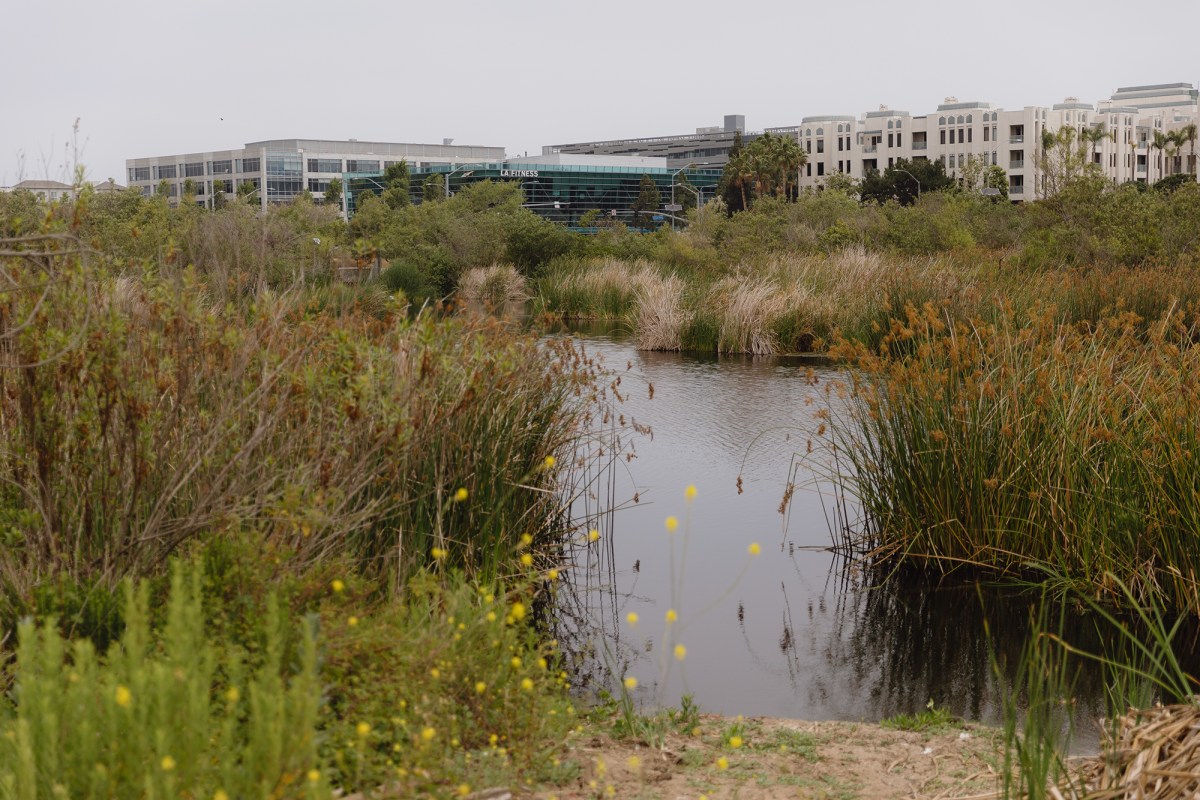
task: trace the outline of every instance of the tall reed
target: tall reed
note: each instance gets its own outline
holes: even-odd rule
[[[185,543],[226,530],[248,530],[287,547],[302,564],[333,554],[348,554],[366,569],[401,577],[430,561],[433,548],[445,553],[444,563],[471,571],[491,569],[496,549],[507,550],[524,532],[548,537],[561,520],[553,485],[574,472],[570,461],[550,471],[546,458],[570,450],[592,399],[594,370],[567,342],[538,343],[483,317],[409,319],[400,307],[351,304],[323,307],[308,291],[259,292],[250,308],[212,305],[204,283],[191,271],[112,276],[64,239],[29,240],[0,260],[6,279],[25,290],[0,295],[0,528],[5,538],[0,572],[10,620],[21,614],[35,586],[57,575],[84,585],[114,586],[123,576],[153,573]]]
[[[1105,317],[1092,329],[1058,323],[1052,307],[1024,314],[1000,309],[996,322],[953,322],[930,304],[893,320],[878,350],[843,343],[836,353],[854,361],[851,410],[833,424],[830,435],[849,461],[842,482],[862,504],[866,519],[859,543],[876,555],[940,575],[970,567],[1010,577],[1036,575],[1040,564],[1050,566],[1087,592],[1121,599],[1108,575],[1121,579],[1140,602],[1156,597],[1178,607],[1196,604],[1200,555],[1192,545],[1200,529],[1199,501],[1200,431],[1193,412],[1200,393],[1200,350],[1192,346],[1196,322],[1171,315],[1149,325],[1129,312]]]

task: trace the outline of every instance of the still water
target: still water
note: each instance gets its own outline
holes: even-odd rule
[[[581,345],[621,376],[622,414],[653,432],[633,439],[637,457],[614,468],[608,489],[621,509],[596,523],[603,537],[590,551],[603,576],[590,585],[589,624],[597,634],[595,661],[638,680],[637,699],[644,705],[676,705],[689,692],[703,710],[731,715],[766,715],[817,720],[875,721],[894,714],[919,712],[931,700],[965,719],[999,722],[998,690],[983,626],[987,617],[1000,662],[1015,662],[1024,641],[1032,601],[966,586],[920,591],[875,586],[832,548],[840,507],[820,448],[809,454],[808,440],[817,440],[818,411],[839,403],[829,390],[846,376],[839,368],[799,359],[706,356],[640,352],[617,336],[578,334]],[[1103,689],[1097,676],[1082,675],[1077,691],[1081,729],[1102,714]],[[785,515],[779,510],[791,479],[796,483]],[[669,515],[680,520],[674,535],[663,524]],[[687,647],[682,662],[672,656],[675,643]],[[689,484],[698,489],[692,501],[684,499]],[[679,616],[676,622],[664,621],[669,609]],[[762,549],[756,557],[747,552],[753,543]],[[635,627],[626,620],[631,611],[639,618]]]

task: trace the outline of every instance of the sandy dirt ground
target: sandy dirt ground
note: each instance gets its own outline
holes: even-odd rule
[[[727,718],[703,716],[691,735],[672,732],[657,736],[658,742],[618,741],[599,736],[581,742],[571,752],[580,768],[578,778],[565,785],[512,793],[513,797],[534,797],[540,800],[569,800],[613,797],[676,800],[722,799],[825,798],[840,800],[868,800],[887,798],[985,799],[998,796],[1003,766],[1003,744],[997,730],[956,721],[923,731],[892,730],[878,725],[755,718],[738,722]],[[729,740],[739,733],[740,746],[732,747]]]

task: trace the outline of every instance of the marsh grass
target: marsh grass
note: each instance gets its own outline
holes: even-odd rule
[[[855,344],[836,350],[854,363],[851,411],[832,426],[835,443],[850,464],[841,477],[867,516],[859,544],[880,558],[938,576],[960,570],[980,570],[1010,578],[1038,576],[1040,565],[1049,566],[1080,590],[1120,602],[1123,598],[1109,576],[1116,576],[1140,603],[1154,599],[1179,608],[1195,604],[1199,563],[1192,542],[1200,521],[1196,479],[1200,440],[1192,411],[1198,391],[1193,321],[1174,315],[1149,323],[1130,313],[1115,314],[1086,329],[1057,322],[1054,309],[1001,313],[998,322],[954,322],[930,304],[893,321],[877,352]]]
[[[520,311],[529,297],[526,286],[526,279],[512,265],[502,264],[495,264],[486,267],[467,270],[460,278],[458,290],[460,299],[471,305],[492,313],[509,314]]]
[[[59,581],[83,594],[110,592],[124,576],[156,574],[172,554],[194,541],[226,531],[249,531],[294,553],[297,567],[344,555],[398,587],[408,575],[435,561],[441,566],[490,576],[523,533],[550,547],[566,523],[555,486],[571,493],[578,457],[549,470],[546,457],[571,452],[587,418],[602,402],[594,387],[595,366],[566,341],[538,342],[484,316],[412,317],[397,302],[370,289],[262,290],[249,306],[216,305],[195,271],[111,275],[69,236],[23,240],[0,256],[6,279],[26,290],[0,295],[0,389],[0,535],[4,625],[38,608],[34,588]]]

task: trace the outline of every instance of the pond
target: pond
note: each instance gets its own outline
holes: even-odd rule
[[[636,458],[614,465],[607,490],[621,508],[595,523],[602,536],[591,550],[600,574],[575,583],[591,587],[585,599],[597,665],[638,680],[635,696],[643,706],[676,705],[687,692],[704,711],[732,715],[765,715],[815,720],[876,721],[898,713],[917,713],[931,701],[966,719],[1000,723],[999,692],[993,663],[1016,664],[1027,635],[1035,598],[971,585],[918,589],[876,584],[834,550],[834,533],[855,509],[839,502],[822,449],[808,450],[822,423],[818,412],[839,402],[830,388],[846,377],[839,367],[799,358],[720,357],[639,351],[616,335],[579,333],[580,343],[621,377],[622,414],[653,433],[635,438]],[[1096,740],[1094,721],[1104,714],[1104,679],[1093,670],[1081,672],[1076,689],[1077,747]],[[1081,624],[1076,642],[1088,648],[1095,640]],[[686,646],[686,658],[675,661],[674,645]],[[668,515],[679,519],[674,534],[665,528]],[[688,485],[697,487],[694,500],[684,498]],[[984,633],[985,617],[992,634],[992,650]]]

